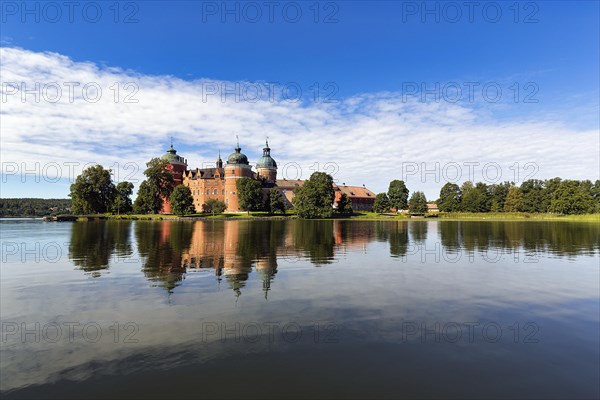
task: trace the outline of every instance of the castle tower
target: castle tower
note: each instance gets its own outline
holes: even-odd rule
[[[259,178],[263,178],[269,183],[275,183],[277,174],[277,165],[275,161],[270,154],[270,150],[267,139],[266,146],[263,150],[263,156],[258,160],[257,165],[257,171]]]
[[[221,158],[220,152],[219,150],[219,155],[217,160],[216,163],[216,167],[219,168],[223,168],[223,162]]]
[[[173,176],[174,182],[173,188],[183,183],[183,175],[187,169],[187,160],[177,154],[177,151],[173,147],[172,142],[170,147],[167,151],[160,159],[168,161],[167,168]],[[166,197],[163,201],[163,205],[161,213],[167,214],[171,212],[170,200]]]
[[[224,166],[225,174],[225,204],[226,202],[228,212],[237,212],[242,211],[239,207],[239,203],[237,193],[237,188],[236,184],[237,180],[243,177],[253,178],[253,173],[250,165],[249,164],[247,156],[242,153],[238,142],[234,152],[229,155],[226,165]]]

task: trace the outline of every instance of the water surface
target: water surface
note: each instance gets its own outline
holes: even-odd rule
[[[114,221],[47,223],[37,220],[2,220],[1,314],[2,336],[0,389],[5,397],[105,398],[109,396],[141,398],[331,398],[476,398],[599,398],[599,297],[600,224],[532,221],[509,222],[437,221]]]

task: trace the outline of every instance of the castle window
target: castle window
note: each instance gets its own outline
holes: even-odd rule
[[[218,191],[215,189],[213,192],[214,195],[217,195]]]
[[[210,190],[209,188],[206,192],[207,195],[210,194]]]
[[[225,191],[224,188],[222,191],[222,195],[225,195]]]

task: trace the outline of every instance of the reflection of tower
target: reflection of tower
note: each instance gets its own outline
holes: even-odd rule
[[[168,161],[167,168],[173,176],[174,182],[173,188],[183,183],[183,175],[187,169],[187,160],[177,154],[177,151],[173,147],[172,142],[170,147],[167,151],[160,159]],[[170,199],[166,198],[163,201],[163,205],[161,213],[171,213]]]
[[[253,173],[251,167],[249,164],[247,156],[242,153],[238,142],[234,152],[229,155],[225,169],[225,200],[227,207],[227,211],[235,212],[240,211],[237,193],[237,188],[236,184],[237,180],[243,177],[253,178]]]
[[[270,150],[267,139],[266,146],[263,150],[263,155],[257,163],[257,171],[259,178],[264,179],[268,183],[275,183],[277,174],[277,165],[275,161],[270,154]]]
[[[223,269],[223,274],[229,283],[231,288],[235,291],[237,297],[241,296],[241,288],[243,288],[251,270],[251,266],[250,262],[245,262],[237,253],[239,241],[239,231],[241,228],[238,222],[225,222],[224,232]]]
[[[256,269],[262,282],[265,299],[267,299],[268,292],[270,289],[272,280],[277,272],[277,261],[276,256],[274,253],[271,257],[263,258],[258,260],[256,264]]]
[[[183,268],[198,269],[212,268],[215,269],[215,274],[219,277],[223,261],[223,232],[214,224],[210,224],[207,222],[196,221],[194,224],[191,243],[189,248],[182,256],[182,264]]]

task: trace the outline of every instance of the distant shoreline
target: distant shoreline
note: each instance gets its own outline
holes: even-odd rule
[[[543,221],[600,222],[600,214],[567,215],[547,214],[521,213],[441,213],[423,216],[409,216],[401,214],[379,214],[368,212],[370,213],[361,213],[351,216],[343,216],[313,220],[377,221],[430,221],[434,220],[445,221]],[[282,214],[270,215],[264,213],[256,212],[249,215],[245,213],[229,213],[213,215],[196,215],[180,216],[169,214],[156,214],[108,215],[104,214],[96,215],[66,215],[54,216],[68,220],[86,221],[103,220],[139,220],[154,221],[177,220],[187,221],[242,220],[256,221],[273,220],[285,220],[298,219],[295,214],[280,215]],[[34,216],[9,216],[1,219],[42,219],[46,217]]]

